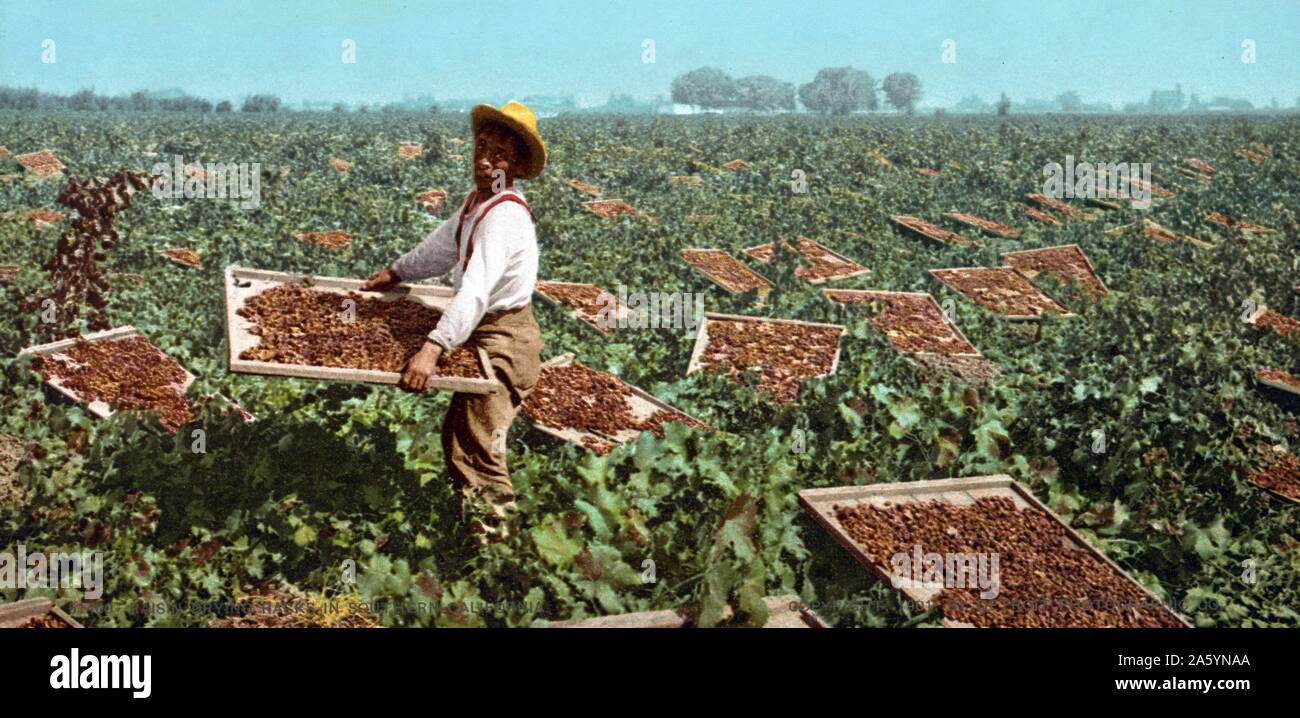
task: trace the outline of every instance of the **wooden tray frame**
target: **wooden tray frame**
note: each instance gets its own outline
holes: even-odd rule
[[[952,211],[948,212],[944,212],[943,216],[966,226],[980,231],[993,236],[1005,239],[1018,239],[1021,235],[1021,231],[1017,228],[964,212]],[[1012,232],[1012,234],[984,227],[971,221],[966,218],[972,218],[977,219],[1004,227]]]
[[[1137,222],[1121,225],[1105,230],[1104,234],[1110,236],[1120,236],[1127,232],[1138,232],[1147,238],[1170,243],[1179,241],[1188,243],[1203,249],[1215,247],[1212,243],[1202,240],[1190,235],[1172,230],[1150,219],[1143,219]],[[1176,236],[1170,241],[1150,233],[1155,230],[1162,230]]]
[[[814,278],[810,279],[803,277],[799,278],[812,285],[818,285],[833,281],[837,281],[870,274],[870,270],[863,265],[842,255],[814,240],[804,237],[799,237],[795,241],[807,241],[814,245],[823,252],[840,261],[859,268],[848,273],[827,277]],[[770,264],[773,260],[763,260],[752,252],[775,243],[765,243],[745,248],[741,251],[753,260],[763,264]],[[790,249],[802,257],[809,258],[806,254],[798,250],[797,245],[792,245]]]
[[[1245,221],[1253,227],[1240,227],[1228,225],[1212,218],[1212,214],[1225,214],[1220,212],[1206,212],[1203,220],[1223,230],[1230,232],[1234,231],[1242,233],[1243,237],[1257,235],[1275,235],[1280,233],[1279,230],[1254,223]],[[1237,220],[1240,222],[1246,220]]]
[[[536,285],[534,294],[550,305],[568,312],[569,316],[596,330],[605,338],[617,327],[610,327],[603,329],[598,325],[596,318],[588,319],[579,309],[570,307],[546,293],[541,284],[546,284],[599,289],[604,292],[609,292],[605,288],[592,284],[551,280],[539,280]],[[635,314],[630,309],[619,301],[618,310],[614,320],[618,321],[629,318]]]
[[[1096,271],[1094,266],[1078,244],[1069,244],[1035,249],[1013,251],[1001,253],[1000,258],[1004,265],[1013,268],[1031,281],[1041,272],[1036,271],[1032,274],[1028,271],[1015,267],[1007,262],[1007,257],[1023,255],[1029,255],[1049,250],[1073,248],[1083,260],[1092,278],[1096,280],[1101,287],[1103,297],[1109,295],[1110,291]]]
[[[964,242],[956,242],[941,238],[928,229],[914,226],[903,220],[916,220],[937,228],[946,232],[950,231],[920,218],[908,215],[889,215],[890,222],[904,230],[921,236],[947,247],[967,248],[980,246],[979,240],[954,232],[950,233],[966,241]]]
[[[761,298],[765,296],[775,287],[770,279],[754,271],[738,259],[722,249],[712,248],[687,247],[679,250],[679,255],[687,266],[719,287],[733,295],[740,295],[750,291],[756,291]],[[741,267],[753,274],[765,283],[767,287],[759,287],[754,290],[747,290],[743,291],[735,289],[723,283],[720,279],[715,277],[686,259],[686,252],[717,252],[725,255],[734,261]]]
[[[854,304],[843,304],[834,300],[829,296],[829,292],[835,292],[859,295],[887,295],[910,296],[923,296],[927,298],[942,318],[944,322],[954,333],[958,337],[976,350],[974,353],[964,352],[949,354],[938,352],[906,352],[901,350],[890,341],[891,346],[902,355],[926,355],[983,358],[982,354],[953,321],[945,315],[932,294],[925,292],[911,292],[876,290],[839,289],[823,289],[822,293],[824,298],[839,306],[850,307]]]
[[[643,432],[639,431],[626,430],[616,435],[609,435],[567,427],[563,428],[554,428],[529,419],[534,428],[555,438],[586,448],[583,442],[584,438],[611,443],[616,446],[629,444],[637,440]],[[602,372],[612,377],[640,401],[630,401],[635,416],[646,417],[659,410],[681,413],[697,421],[698,419],[677,409],[639,388],[608,372]],[[568,366],[576,362],[575,353],[567,352],[541,363],[543,368]]]
[[[642,212],[621,198],[600,198],[602,199],[586,200],[581,203],[586,210],[598,218],[608,221],[616,221],[623,218],[636,219],[645,216]],[[610,204],[615,202],[622,202],[625,207],[631,208],[634,213],[630,215],[623,213],[609,217],[600,214],[593,209],[592,205]]]
[[[454,295],[452,288],[422,284],[399,284],[387,292],[362,292],[363,279],[323,277],[246,268],[231,264],[225,271],[226,328],[229,370],[233,373],[301,378],[329,381],[396,385],[402,376],[399,372],[284,364],[240,359],[239,354],[245,349],[256,345],[256,336],[247,333],[250,322],[236,313],[247,297],[252,296],[275,284],[308,284],[313,288],[343,294],[352,290],[365,297],[389,300],[409,299],[444,312]],[[500,389],[500,383],[489,370],[491,366],[484,348],[478,347],[478,358],[482,379],[435,376],[427,383],[429,389],[478,394],[491,394]]]
[[[1044,292],[1030,281],[1024,274],[1012,267],[951,267],[947,268],[925,270],[934,278],[950,290],[967,300],[975,304],[988,313],[1006,319],[1016,321],[1039,321],[1042,315],[1020,315],[1000,314],[943,281],[935,272],[945,270],[971,270],[1008,269],[1019,274],[1044,297],[1065,311],[1056,315],[1061,318],[1071,318],[1077,316]]]
[[[1255,329],[1262,331],[1271,331],[1276,333],[1276,330],[1271,327],[1265,326],[1260,326],[1256,324],[1261,315],[1271,308],[1266,304],[1261,302],[1256,309],[1245,322]],[[1284,314],[1286,318],[1294,318]]]
[[[706,312],[700,323],[691,355],[687,365],[686,376],[704,367],[700,362],[700,357],[708,342],[707,327],[710,320],[763,322],[789,324],[811,327],[839,329],[841,340],[847,332],[847,327],[842,325],[763,317]],[[836,373],[841,355],[842,349],[838,340],[831,368],[825,373],[803,377],[802,380],[822,378]]]
[[[44,597],[37,597],[0,605],[0,630],[16,628],[23,623],[32,618],[52,614],[72,628],[84,628],[84,626],[54,604],[50,598]]]
[[[1058,214],[1067,219],[1077,219],[1083,221],[1091,221],[1098,218],[1098,214],[1079,209],[1059,199],[1038,193],[1026,193],[1025,198],[1044,210]],[[1058,204],[1044,203],[1041,198],[1045,198],[1049,200],[1053,200]]]
[[[551,622],[549,627],[570,629],[603,628],[683,628],[693,623],[698,615],[695,608],[684,608],[621,614],[585,619]],[[762,598],[769,611],[768,623],[763,628],[829,628],[827,624],[795,594],[780,596]],[[729,605],[724,613],[724,620],[734,615]],[[781,625],[772,625],[775,618]]]
[[[134,326],[124,326],[85,335],[79,338],[71,338],[25,348],[17,356],[47,356],[60,354],[62,350],[75,345],[81,340],[92,342],[138,337],[145,339]],[[76,392],[63,385],[56,376],[45,381],[47,385],[69,400],[77,404],[84,405],[89,413],[100,419],[108,419],[116,412],[106,403],[99,400],[87,401]],[[182,385],[173,385],[182,398],[195,378],[188,370],[176,362],[185,374],[185,379]],[[165,356],[165,352],[150,342],[152,346]]]
[[[202,271],[202,255],[195,250],[191,250],[200,256],[200,262],[198,266],[192,265],[183,261],[170,256],[166,254],[166,249],[171,249],[175,250],[182,249],[188,249],[190,248],[172,247],[157,250],[157,254],[164,259],[183,268],[198,271]]]
[[[1277,491],[1259,484],[1251,480],[1251,472],[1248,472],[1246,478],[1248,484],[1258,490],[1271,495],[1279,500],[1293,504],[1300,505],[1300,499],[1288,496]]]
[[[1171,608],[1116,563],[1095,547],[1033,495],[1030,491],[1007,474],[985,476],[812,489],[806,489],[798,493],[800,506],[860,563],[879,579],[892,586],[891,578],[884,567],[877,566],[846,532],[834,515],[833,506],[838,505],[877,505],[936,499],[957,506],[968,505],[981,498],[999,496],[1010,498],[1021,509],[1029,508],[1040,511],[1063,528],[1074,549],[1084,550],[1107,565],[1137,587],[1154,602],[1162,606],[1187,627],[1192,627],[1191,622]],[[916,586],[904,586],[896,588],[913,602],[928,607],[932,605],[930,599],[940,591]],[[949,627],[966,626],[970,624],[944,619],[943,624]]]

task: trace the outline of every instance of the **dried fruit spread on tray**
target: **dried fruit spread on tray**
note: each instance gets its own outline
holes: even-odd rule
[[[616,297],[602,288],[594,285],[538,281],[535,289],[543,295],[576,312],[587,322],[598,325],[603,318],[609,326],[597,326],[602,332],[608,332],[617,319],[620,306]]]
[[[38,616],[34,616],[17,626],[17,628],[72,628],[63,619],[52,613],[48,613]]]
[[[173,261],[197,268],[201,267],[201,255],[197,252],[191,249],[183,248],[167,248],[162,250],[162,254]]]
[[[959,246],[974,246],[978,244],[975,240],[943,228],[916,217],[904,215],[890,215],[891,221],[912,231],[939,242]]]
[[[583,202],[583,206],[589,211],[603,218],[611,220],[616,219],[621,216],[627,216],[634,217],[639,215],[638,211],[626,202],[620,199],[608,199]]]
[[[38,176],[45,177],[62,171],[66,166],[48,150],[39,151],[15,156],[15,161]]]
[[[62,387],[76,394],[84,402],[102,401],[115,410],[140,410],[156,412],[162,425],[173,432],[196,418],[185,397],[182,388],[188,376],[182,367],[143,337],[133,336],[115,340],[81,341],[55,354],[36,356],[31,365],[48,380],[57,379]]]
[[[1300,329],[1300,321],[1270,309],[1265,308],[1251,320],[1251,324],[1258,328],[1270,327],[1282,337],[1288,337],[1298,329]]]
[[[351,244],[353,238],[351,234],[343,231],[332,230],[319,232],[300,232],[293,235],[299,241],[329,248],[338,248],[345,247]]]
[[[1022,208],[1026,215],[1040,222],[1051,225],[1060,225],[1061,221],[1054,215],[1048,212],[1024,205]]]
[[[1068,245],[1021,252],[1008,253],[1003,255],[1004,262],[1031,278],[1040,272],[1049,274],[1065,285],[1072,280],[1076,282],[1081,290],[1094,300],[1099,300],[1107,294],[1107,289],[1096,275],[1086,257],[1077,245]]]
[[[945,216],[967,225],[1000,237],[1013,239],[1020,237],[1020,231],[1016,228],[1001,224],[997,222],[966,213],[958,212],[946,212]]]
[[[682,259],[704,274],[733,292],[744,292],[756,289],[770,288],[771,284],[726,252],[716,249],[687,249],[681,251]]]
[[[866,268],[861,265],[837,256],[827,248],[810,239],[799,237],[793,247],[801,256],[803,261],[796,269],[796,276],[809,280],[820,280],[840,278],[862,273]],[[746,254],[763,263],[770,263],[775,257],[775,243],[769,243],[744,250]],[[788,241],[784,246],[790,248]]]
[[[1275,492],[1300,503],[1300,458],[1290,455],[1285,455],[1264,468],[1251,472],[1247,478],[1250,483]]]
[[[827,292],[827,297],[839,302],[864,305],[872,315],[869,320],[874,328],[885,335],[893,346],[903,352],[923,352],[945,354],[978,354],[978,350],[961,337],[945,319],[939,308],[929,295],[892,292]]]
[[[1295,390],[1300,391],[1300,378],[1284,371],[1263,368],[1259,368],[1256,372],[1257,377],[1261,380],[1286,384]]]
[[[591,369],[575,362],[566,366],[544,366],[532,393],[524,403],[522,409],[525,415],[534,422],[554,429],[571,429],[612,437],[624,431],[648,431],[659,437],[663,437],[663,424],[674,420],[699,429],[707,425],[679,412],[660,410],[643,419],[637,419],[630,401],[635,396],[626,384],[611,374]],[[615,447],[615,443],[598,438],[583,444],[602,455]]]
[[[706,371],[725,373],[734,378],[751,369],[759,374],[758,389],[771,394],[777,402],[787,402],[797,400],[801,379],[828,374],[833,368],[842,329],[838,327],[813,326],[781,322],[708,319],[706,326],[708,340],[698,360]]]
[[[1085,219],[1089,217],[1087,213],[1063,202],[1056,198],[1039,193],[1031,193],[1026,195],[1028,199],[1050,210],[1052,210],[1071,218]]]
[[[1063,525],[1037,509],[1021,509],[1008,497],[984,497],[965,507],[938,501],[911,502],[881,506],[834,507],[834,515],[854,542],[864,550],[872,563],[888,573],[894,569],[894,557],[900,553],[910,556],[918,545],[922,553],[945,555],[986,554],[989,566],[997,556],[996,595],[981,599],[991,581],[945,581],[943,590],[933,598],[948,619],[984,627],[1179,627],[1183,625],[1172,613],[1110,565],[1083,549],[1074,546]]]
[[[963,268],[930,270],[935,277],[958,293],[996,313],[1014,317],[1040,316],[1044,313],[1051,312],[1065,314],[1065,309],[1043,293],[1013,268]]]
[[[387,300],[366,297],[354,292],[344,294],[314,289],[294,284],[280,284],[249,298],[236,312],[254,325],[249,331],[261,339],[257,345],[242,352],[239,359],[285,364],[401,372],[409,358],[418,351],[440,318],[440,312],[417,302],[403,299]],[[438,375],[466,378],[483,378],[471,342],[466,343],[441,357]],[[356,302],[351,320],[345,320],[345,299]]]
[[[1206,214],[1206,220],[1226,228],[1239,230],[1245,234],[1257,233],[1264,234],[1276,233],[1274,229],[1242,220],[1233,219],[1225,213],[1217,212],[1210,212]]]

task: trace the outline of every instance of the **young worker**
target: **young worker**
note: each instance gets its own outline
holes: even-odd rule
[[[441,431],[446,464],[462,501],[462,513],[479,542],[502,541],[511,531],[515,506],[513,489],[507,469],[506,434],[523,401],[530,395],[539,374],[542,339],[530,305],[538,267],[538,249],[531,211],[514,182],[538,177],[548,156],[532,110],[514,101],[499,108],[481,104],[471,111],[471,126],[474,133],[473,188],[460,209],[410,251],[368,279],[363,290],[382,290],[402,281],[416,281],[452,272],[455,296],[421,349],[408,360],[400,384],[406,389],[422,392],[436,373],[440,356],[469,340],[485,350],[501,387],[493,394],[454,393]]]

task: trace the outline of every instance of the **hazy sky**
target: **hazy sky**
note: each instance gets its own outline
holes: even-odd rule
[[[1146,98],[1154,87],[1171,88],[1176,82],[1205,99],[1221,94],[1293,106],[1300,92],[1300,0],[928,0],[748,2],[685,0],[630,2],[551,0],[449,3],[388,0],[0,0],[0,83],[65,93],[88,87],[105,94],[174,87],[212,99],[238,99],[255,92],[272,92],[291,102],[308,99],[375,102],[425,94],[446,98],[571,94],[588,104],[602,101],[613,91],[644,97],[667,93],[673,76],[703,65],[716,65],[735,75],[769,74],[798,84],[810,80],[819,67],[851,64],[879,77],[894,71],[910,71],[921,77],[926,104],[949,105],[966,95],[1050,98],[1072,88],[1087,101],[1127,102]],[[942,45],[947,38],[955,42],[956,63],[942,63]],[[355,40],[355,65],[342,62],[343,42]],[[54,40],[55,63],[42,63],[42,42]],[[1244,40],[1254,40],[1256,63],[1242,62]],[[643,62],[645,40],[654,40],[654,63]]]

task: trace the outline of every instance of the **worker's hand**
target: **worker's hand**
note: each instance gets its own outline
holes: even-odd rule
[[[422,392],[427,388],[430,378],[436,374],[437,364],[443,350],[441,346],[432,341],[426,341],[420,350],[408,360],[400,381],[400,386],[411,391]]]
[[[360,288],[364,291],[382,291],[400,282],[400,278],[394,270],[389,267],[370,276]]]

